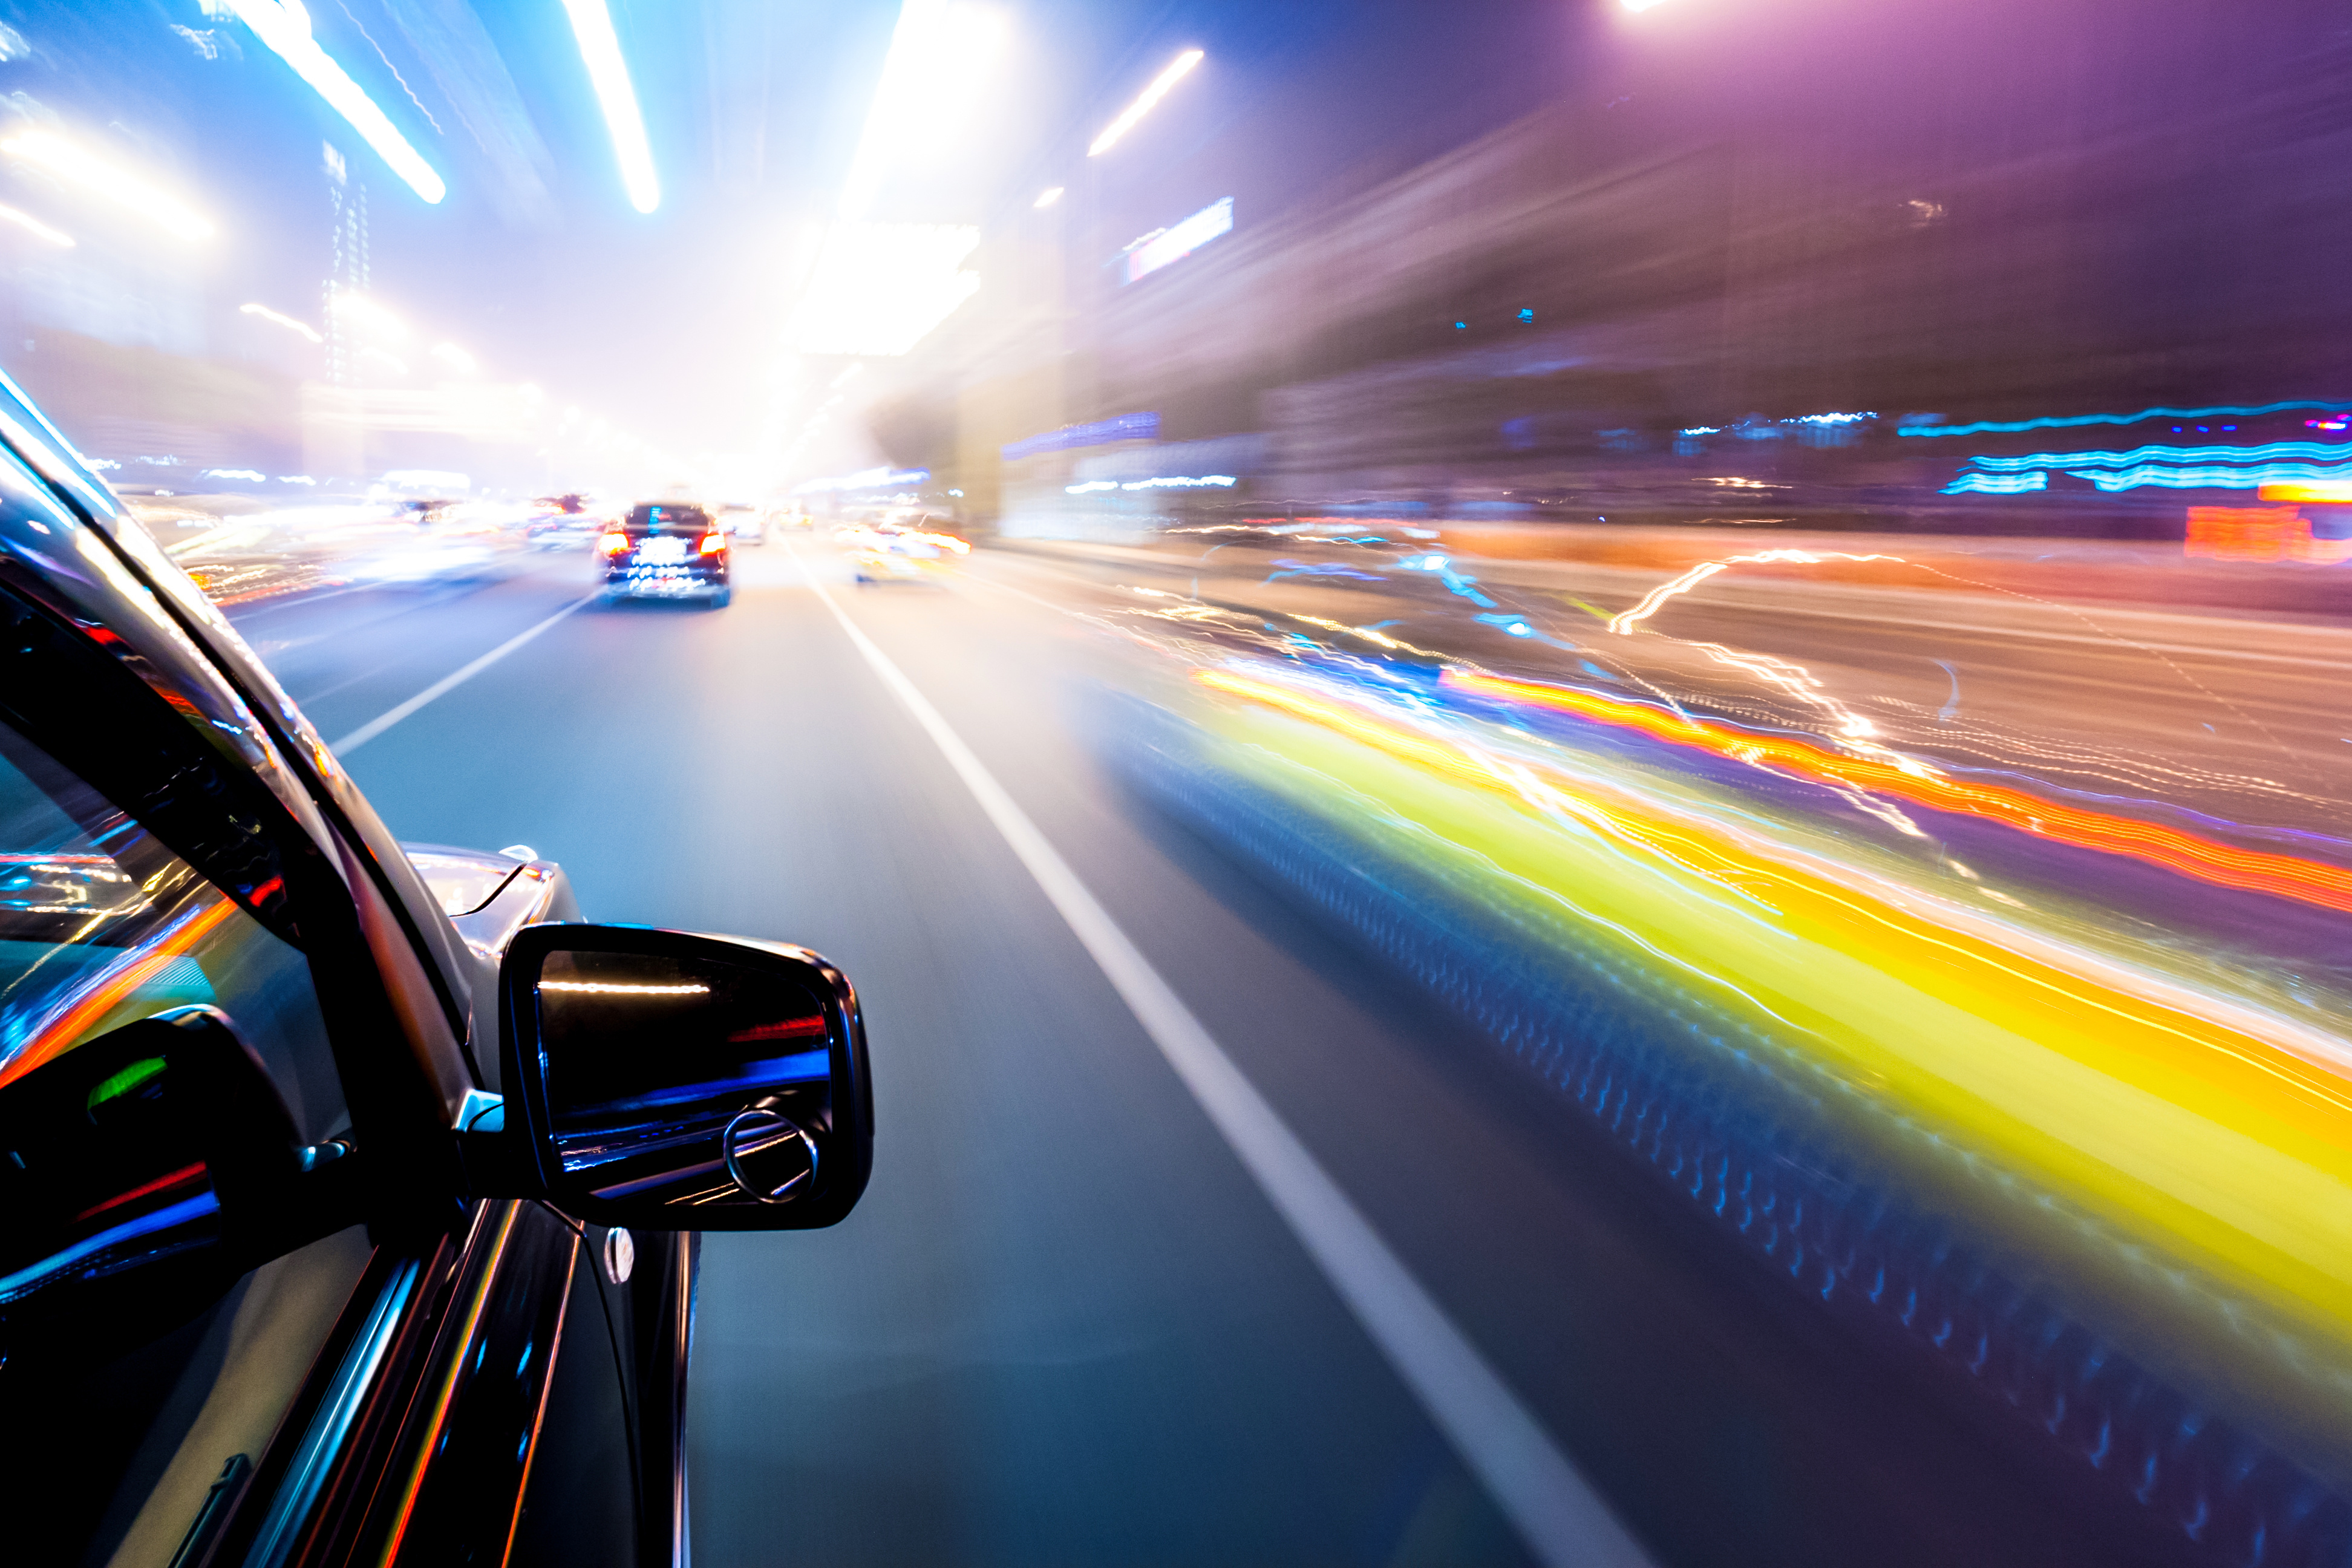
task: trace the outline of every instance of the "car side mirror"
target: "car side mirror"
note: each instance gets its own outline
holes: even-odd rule
[[[794,946],[626,926],[550,922],[521,929],[509,945],[499,977],[505,1026],[503,1139],[542,1197],[583,1222],[660,1230],[808,1229],[837,1223],[859,1199],[870,1173],[873,1117],[866,1042],[856,994],[845,976],[819,955]]]

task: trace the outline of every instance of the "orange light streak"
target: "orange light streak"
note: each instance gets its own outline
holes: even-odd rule
[[[510,1201],[498,1223],[499,1228],[469,1303],[452,1355],[426,1425],[418,1440],[415,1458],[405,1482],[399,1509],[378,1562],[379,1568],[390,1568],[398,1557],[431,1462],[439,1454],[441,1435],[461,1381],[468,1370],[477,1334],[506,1248],[522,1205]]]
[[[1473,756],[1349,706],[1220,670],[1195,670],[1199,683],[1280,710],[1445,776],[1537,803],[1538,794],[1610,837],[1645,849],[1698,877],[1766,903],[1826,936],[1842,931],[1841,948],[1872,929],[1913,944],[1907,948],[1869,943],[1887,973],[1940,975],[1987,1003],[2003,993],[2039,994],[2063,1014],[2086,1012],[2111,1019],[2119,1030],[2094,1026],[2067,1054],[2102,1060],[2105,1069],[2144,1083],[2147,1072],[2185,1074],[2336,1150],[2352,1154],[2352,1094],[2338,1075],[2245,1031],[2153,998],[2116,991],[2000,941],[1966,931],[1897,901],[1860,894],[1821,873],[1755,861],[1705,830],[1634,818],[1633,803],[1614,810],[1598,797],[1553,786],[1523,786]]]
[[[1447,669],[1441,678],[1446,685],[1487,697],[1562,711],[1812,782],[1887,795],[1931,809],[1979,816],[2043,838],[2135,859],[2218,886],[2284,898],[2352,913],[2352,871],[2290,856],[2229,846],[2164,826],[2070,806],[1998,784],[1957,782],[1926,768],[1842,755],[1794,739],[1753,734],[1628,702],[1567,689]]]
[[[129,962],[103,975],[90,992],[48,1022],[15,1058],[0,1068],[0,1086],[5,1086],[57,1057],[79,1040],[91,1025],[145,984],[222,923],[238,906],[215,894],[215,901]]]

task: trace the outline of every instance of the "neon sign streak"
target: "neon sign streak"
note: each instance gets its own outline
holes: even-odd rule
[[[2001,785],[1954,781],[1916,762],[1846,757],[1790,738],[1759,735],[1568,689],[1448,669],[1440,677],[1447,687],[1496,700],[1551,709],[1832,787],[1866,790],[1934,810],[1979,816],[2053,841],[2128,858],[2209,883],[2352,913],[2352,870],[2275,853],[2240,848],[2166,826],[2062,805]]]
[[[2262,405],[2221,406],[2189,409],[2153,407],[2131,415],[2098,414],[2072,416],[2048,416],[2012,422],[1984,421],[1953,426],[1900,426],[1896,433],[1903,437],[1938,437],[1996,433],[2021,433],[2037,429],[2127,425],[2155,418],[2189,419],[2221,417],[2249,417],[2296,409],[2336,410],[2347,406],[2343,399],[2330,402],[2288,401]]]

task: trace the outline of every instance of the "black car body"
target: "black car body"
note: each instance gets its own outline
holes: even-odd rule
[[[703,507],[690,503],[667,501],[636,504],[601,535],[596,548],[602,560],[604,592],[613,597],[700,598],[715,607],[725,605],[730,598],[729,535],[723,524]]]
[[[520,849],[499,855],[396,844],[311,726],[225,620],[5,376],[0,376],[0,1415],[12,1436],[5,1485],[15,1561],[168,1565],[497,1563],[670,1565],[687,1561],[683,1407],[700,1228],[798,1228],[838,1220],[865,1185],[872,1115],[855,992],[803,949],[581,923],[562,871]]]

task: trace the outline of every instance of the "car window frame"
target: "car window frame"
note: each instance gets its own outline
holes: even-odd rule
[[[0,522],[35,490],[47,518],[29,520],[45,535],[60,524],[80,535],[83,573],[71,573],[88,603],[63,605],[76,619],[96,618],[147,678],[212,713],[215,722],[254,730],[251,758],[271,789],[296,815],[309,837],[346,865],[347,877],[370,883],[373,896],[358,899],[364,926],[395,927],[416,974],[393,977],[394,1002],[405,1002],[404,982],[414,978],[430,988],[439,1018],[426,1021],[416,1006],[400,1005],[419,1057],[435,1057],[442,1042],[426,1037],[446,1031],[464,1082],[441,1070],[444,1109],[453,1114],[466,1091],[490,1083],[483,1060],[496,1058],[495,1022],[495,973],[467,948],[418,874],[318,733],[223,616],[102,485],[4,373],[0,373]],[[14,530],[0,527],[0,552],[24,555]],[[208,681],[224,689],[236,711],[224,714]],[[53,559],[32,563],[44,581],[62,563]],[[90,545],[105,554],[104,563],[89,560]]]

